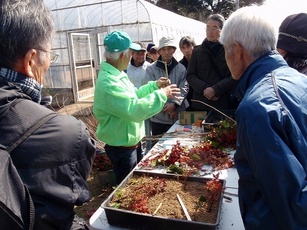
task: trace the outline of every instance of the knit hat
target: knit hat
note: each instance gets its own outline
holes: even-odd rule
[[[147,50],[148,53],[152,47],[156,45],[153,43],[149,43],[147,46],[146,50]]]
[[[298,54],[307,54],[307,14],[305,13],[301,13],[297,14],[294,14],[287,17],[284,20],[281,24],[279,28],[279,32],[278,36],[277,47],[291,53]]]
[[[173,38],[166,37],[162,37],[159,41],[159,43],[158,50],[162,49],[164,47],[171,46],[169,47],[174,47],[176,50],[176,47],[177,49],[176,44]]]
[[[133,43],[132,42],[129,36],[126,32],[114,31],[113,31],[106,36],[104,40],[104,44],[106,48],[107,51],[111,53],[118,52],[120,52],[128,49],[129,48],[137,51],[141,49],[141,47],[139,44]]]

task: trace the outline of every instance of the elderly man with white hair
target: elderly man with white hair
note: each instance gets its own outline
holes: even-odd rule
[[[129,79],[127,75],[124,71],[130,62],[133,50],[140,50],[141,47],[137,44],[132,42],[130,37],[126,32],[118,31],[114,31],[105,36],[104,43],[106,50],[105,54],[106,60],[102,62],[101,67],[96,85],[94,96],[93,112],[98,121],[98,126],[96,132],[98,138],[105,143],[105,150],[107,155],[111,160],[116,178],[116,183],[119,184],[129,173],[141,159],[140,152],[140,140],[145,136],[144,121],[162,110],[164,105],[168,98],[174,98],[180,94],[179,88],[174,84],[169,85],[169,79],[164,78],[160,78],[155,81],[151,81],[137,89]]]
[[[220,40],[225,48],[225,57],[233,78],[239,80],[236,90],[236,96],[242,99],[236,113],[237,131],[238,135],[235,162],[239,177],[239,201],[242,218],[246,229],[268,229],[272,230],[307,229],[307,125],[307,80],[306,76],[291,68],[275,49],[277,36],[274,27],[266,17],[261,7],[254,6],[239,9],[228,18],[223,29]]]

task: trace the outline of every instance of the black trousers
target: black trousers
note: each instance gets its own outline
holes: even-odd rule
[[[167,132],[172,126],[172,124],[166,124],[151,122],[152,124],[152,135],[159,135]]]

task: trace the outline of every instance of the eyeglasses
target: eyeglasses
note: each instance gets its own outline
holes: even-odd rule
[[[206,31],[217,32],[215,31],[220,31],[220,29],[216,27],[210,28],[211,27],[206,27]]]
[[[57,59],[59,55],[53,52],[47,51],[43,49],[36,49],[50,54],[50,63],[54,63]]]

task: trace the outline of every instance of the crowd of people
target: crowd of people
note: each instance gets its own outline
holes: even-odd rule
[[[307,117],[306,103],[307,87],[306,67],[307,41],[306,32],[307,16],[302,13],[289,16],[282,23],[279,29],[278,39],[273,26],[263,15],[260,6],[239,8],[226,21],[222,15],[214,14],[209,17],[206,23],[206,37],[200,45],[196,45],[192,37],[186,36],[181,38],[179,44],[174,43],[174,38],[162,37],[158,45],[148,44],[147,49],[142,45],[143,63],[151,62],[143,70],[144,81],[142,86],[133,85],[130,81],[122,81],[135,76],[123,76],[123,72],[107,71],[121,77],[115,79],[111,76],[113,86],[106,82],[105,68],[103,64],[98,81],[104,81],[104,89],[101,83],[97,84],[95,95],[94,110],[99,122],[97,133],[100,138],[107,143],[106,150],[116,170],[122,171],[125,160],[129,155],[130,165],[118,182],[137,164],[138,160],[131,161],[132,154],[138,156],[130,149],[140,142],[142,135],[141,130],[144,119],[150,120],[152,136],[166,133],[178,118],[178,113],[185,110],[210,112],[214,108],[220,110],[234,110],[237,129],[237,148],[234,158],[239,177],[239,202],[242,219],[246,229],[303,229],[307,227],[307,179],[307,129],[306,125]],[[108,124],[112,120],[112,129],[121,130],[122,139],[108,135]],[[178,45],[184,57],[179,62],[173,57]],[[167,96],[169,84],[176,89],[176,96]],[[103,97],[119,103],[107,104],[98,99]],[[157,55],[154,60],[150,54],[151,50]],[[121,51],[117,60],[128,51]],[[141,52],[131,48],[128,52]],[[133,130],[125,122],[133,124]],[[158,105],[154,106],[151,100],[155,101]],[[121,65],[120,71],[127,65]],[[107,48],[108,42],[104,41]]]
[[[278,33],[258,5],[238,9],[225,20],[221,14],[210,15],[206,22],[206,36],[201,44],[196,44],[193,38],[188,35],[181,38],[178,45],[172,37],[161,37],[157,45],[152,43],[133,42],[128,33],[121,31],[112,31],[104,37],[105,57],[97,79],[94,96],[93,111],[98,123],[96,133],[98,138],[105,143],[105,151],[112,163],[117,185],[121,183],[153,145],[147,142],[143,150],[142,138],[164,134],[175,123],[181,111],[189,111],[234,110],[237,129],[237,146],[234,158],[239,177],[239,202],[242,219],[246,229],[307,229],[307,108],[307,13],[300,13],[287,16],[280,25]],[[85,124],[71,116],[55,115],[40,126],[12,152],[11,157],[22,180],[29,190],[35,207],[35,220],[34,229],[88,229],[87,224],[74,213],[74,205],[81,205],[90,199],[90,194],[86,181],[90,173],[95,153],[95,145]],[[48,108],[41,106],[41,89],[45,73],[56,56],[50,51],[54,27],[50,12],[40,0],[5,0],[0,2],[0,91],[1,146],[11,146],[11,134],[16,132],[10,121],[10,110],[23,118],[18,125],[27,130],[26,121],[32,112],[38,114],[48,113]],[[18,111],[16,105],[27,102],[29,111]],[[178,46],[184,58],[177,60],[174,56]]]

